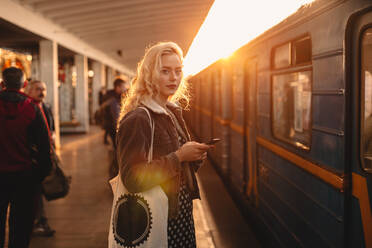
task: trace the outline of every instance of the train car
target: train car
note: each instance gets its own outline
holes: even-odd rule
[[[240,205],[256,223],[255,228],[264,235],[266,247],[372,247],[372,26],[372,0],[317,0],[312,3],[302,7],[294,14],[239,49],[229,58],[219,60],[190,79],[193,98],[190,111],[185,114],[191,130],[200,141],[207,141],[212,137],[221,138],[222,142],[209,154],[209,158]],[[241,24],[241,32],[255,23]]]

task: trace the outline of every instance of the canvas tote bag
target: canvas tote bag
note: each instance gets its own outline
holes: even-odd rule
[[[110,228],[108,240],[109,248],[120,248],[124,247],[137,248],[164,248],[168,247],[167,240],[168,202],[168,198],[160,186],[154,187],[147,191],[138,193],[132,193],[128,192],[121,181],[120,173],[110,181],[114,196],[111,214]],[[151,129],[151,143],[147,158],[148,163],[152,161],[154,130],[154,123],[148,110],[143,107],[138,107],[145,110],[148,116]]]

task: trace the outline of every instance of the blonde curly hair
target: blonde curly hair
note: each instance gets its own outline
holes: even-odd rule
[[[127,94],[122,100],[121,109],[118,123],[129,112],[139,106],[142,100],[146,97],[153,97],[159,94],[159,89],[158,80],[160,76],[161,64],[161,56],[169,54],[174,54],[178,55],[182,64],[183,58],[183,53],[180,47],[175,42],[160,42],[146,49],[143,59],[138,64],[136,76],[132,79],[130,88]],[[174,102],[182,102],[183,107],[186,108],[189,103],[189,98],[187,86],[187,83],[182,74],[181,82],[175,94],[170,97],[169,101]]]

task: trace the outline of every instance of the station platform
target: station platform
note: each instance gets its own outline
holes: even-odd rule
[[[72,177],[71,189],[67,197],[46,203],[45,207],[50,226],[57,231],[53,237],[32,237],[30,248],[107,248],[107,241],[112,201],[112,193],[108,181],[108,165],[109,157],[108,152],[109,148],[103,144],[103,131],[93,126],[88,134],[62,135],[60,153],[64,172]],[[194,215],[197,243],[197,248],[220,248],[251,247],[256,248],[261,247],[250,228],[236,207],[213,168],[207,161],[204,166],[199,169],[198,176],[202,200],[194,200]]]

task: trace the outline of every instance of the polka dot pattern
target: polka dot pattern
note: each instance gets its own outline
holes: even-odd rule
[[[195,232],[193,216],[193,207],[191,198],[185,186],[184,182],[182,182],[179,197],[179,213],[177,218],[171,219],[168,220],[168,248],[195,248],[196,246]]]

